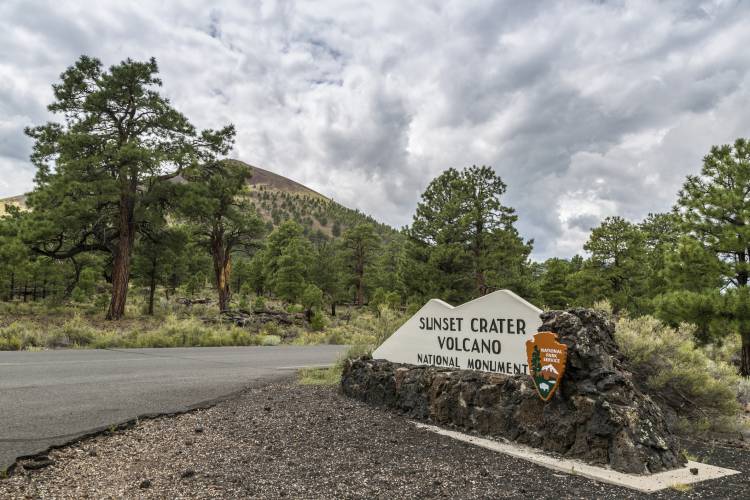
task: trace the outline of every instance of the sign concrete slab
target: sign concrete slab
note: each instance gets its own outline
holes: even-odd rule
[[[631,489],[646,493],[651,493],[675,486],[681,486],[738,474],[739,471],[732,470],[698,462],[689,461],[685,467],[659,473],[638,475],[619,472],[607,468],[594,466],[577,460],[558,458],[523,445],[486,439],[417,422],[413,422],[416,427],[484,448],[528,461],[552,470],[580,476],[601,482]]]
[[[373,352],[373,358],[416,365],[428,365],[509,374],[529,374],[525,341],[532,338],[542,323],[540,318],[541,310],[509,290],[499,290],[456,307],[438,299],[432,299]]]

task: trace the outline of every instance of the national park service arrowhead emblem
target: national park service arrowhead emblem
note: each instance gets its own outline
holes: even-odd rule
[[[567,346],[557,341],[557,334],[550,332],[537,332],[531,340],[526,341],[526,349],[530,374],[539,395],[543,401],[548,401],[557,389],[564,374],[567,356]]]

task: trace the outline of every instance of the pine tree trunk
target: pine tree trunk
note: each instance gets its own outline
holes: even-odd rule
[[[475,290],[478,297],[484,296],[487,292],[485,276],[481,266],[482,248],[483,247],[482,243],[484,232],[484,224],[481,218],[474,222],[476,234],[475,235],[473,245],[474,266],[475,282]]]
[[[212,255],[218,294],[220,311],[224,311],[228,310],[231,298],[230,282],[231,266],[231,255],[227,248],[226,250],[220,238],[215,238],[211,245],[212,249]]]
[[[124,315],[128,290],[130,265],[132,249],[135,234],[133,224],[133,201],[129,196],[125,195],[121,198],[120,205],[120,218],[119,237],[116,252],[114,258],[112,273],[112,296],[109,308],[106,317],[107,320],[120,320]]]
[[[336,316],[336,303],[337,302],[333,301],[331,303],[331,316],[334,317]]]
[[[475,285],[478,296],[482,296],[486,295],[487,291],[487,287],[486,285],[484,273],[481,271],[476,271],[475,276]]]
[[[64,298],[69,299],[71,296],[73,291],[79,282],[82,266],[75,258],[70,258],[71,263],[73,264],[74,270],[74,278],[71,282],[66,285],[64,292]]]
[[[108,320],[120,320],[124,315],[127,296],[129,279],[130,255],[130,250],[127,245],[118,245],[118,251],[114,259],[112,278],[112,296],[106,318]]]
[[[740,374],[745,377],[750,377],[750,331],[741,331],[741,345],[742,343],[740,354]],[[740,271],[737,275],[738,285],[741,287],[747,287],[748,281],[748,273],[745,271]],[[744,251],[738,256],[740,262],[745,263],[746,261],[746,255]]]
[[[741,336],[742,340],[742,344],[740,356],[741,358],[740,370],[740,374],[745,377],[750,377],[750,332],[743,332]]]
[[[154,303],[156,283],[156,270],[154,265],[151,273],[149,287],[149,297],[148,314],[153,316],[154,312]]]
[[[358,277],[357,290],[357,305],[361,307],[362,306],[364,305],[364,295],[363,282],[363,278],[361,275]]]

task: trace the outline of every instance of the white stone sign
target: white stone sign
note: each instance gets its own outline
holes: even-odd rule
[[[372,353],[373,358],[417,365],[427,365],[510,374],[528,374],[527,357],[525,342],[533,337],[542,323],[539,317],[542,311],[509,290],[499,290],[456,307],[450,305],[438,299],[432,299]]]

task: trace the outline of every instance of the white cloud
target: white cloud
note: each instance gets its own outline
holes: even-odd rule
[[[743,112],[750,103],[750,32],[746,28],[750,15],[748,4],[720,1],[686,5],[681,2],[556,3],[465,1],[406,3],[397,1],[257,2],[33,2],[17,0],[0,4],[0,197],[30,189],[33,170],[25,160],[31,148],[21,128],[46,120],[52,81],[82,53],[98,57],[106,64],[154,56],[159,60],[166,95],[199,127],[215,127],[231,121],[238,127],[238,142],[233,156],[288,176],[396,226],[408,223],[422,189],[446,167],[491,164],[509,185],[506,201],[517,209],[521,234],[535,240],[535,258],[579,253],[590,226],[607,215],[620,214],[634,219],[669,208],[685,175],[697,171],[709,146],[749,135],[750,116]]]

